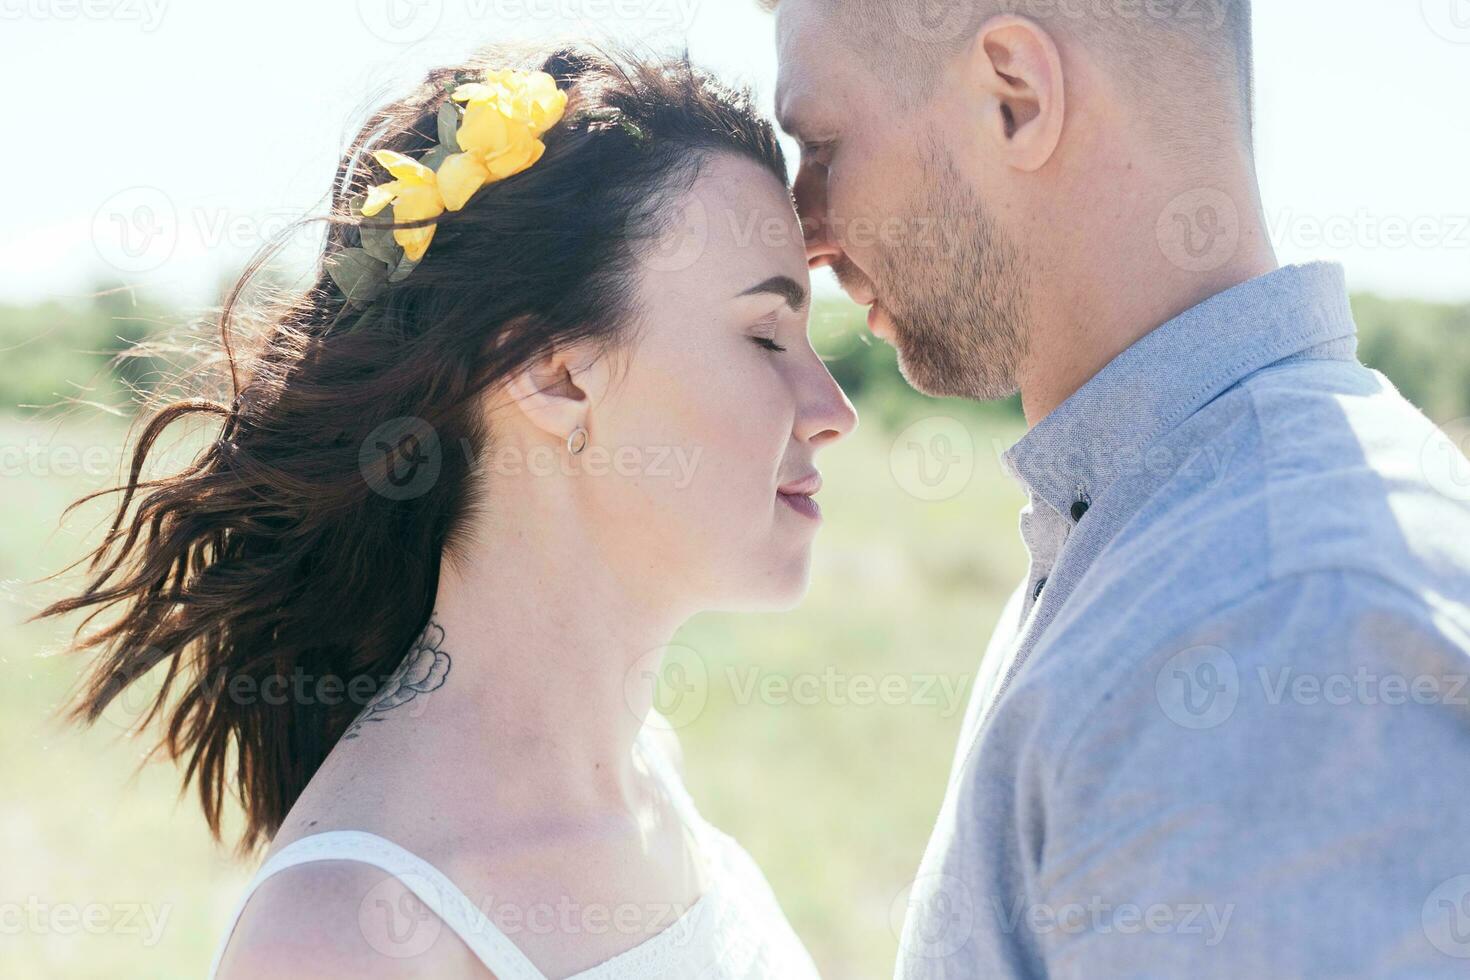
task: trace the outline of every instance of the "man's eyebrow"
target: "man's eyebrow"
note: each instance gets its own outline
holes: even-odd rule
[[[742,297],[755,295],[770,294],[783,298],[789,307],[798,312],[805,309],[809,300],[808,289],[789,276],[778,275],[769,278],[760,283],[745,290],[738,295]]]

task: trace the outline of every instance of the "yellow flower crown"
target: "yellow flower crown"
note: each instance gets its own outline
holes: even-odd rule
[[[438,145],[416,160],[394,150],[376,150],[373,158],[396,179],[370,188],[359,209],[364,217],[374,217],[392,205],[392,222],[415,222],[434,218],[446,211],[459,211],[481,187],[520,173],[535,164],[546,150],[540,137],[563,117],[568,98],[548,73],[489,69],[481,81],[457,85],[438,114]],[[402,251],[401,260],[384,229],[362,226],[363,249],[345,249],[328,259],[327,270],[355,306],[371,300],[387,281],[401,280],[425,254],[437,227],[428,223],[420,227],[392,229],[391,239]]]

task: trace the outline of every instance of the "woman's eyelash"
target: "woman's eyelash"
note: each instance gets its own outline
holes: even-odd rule
[[[757,337],[753,337],[752,340],[759,345],[769,350],[776,352],[785,352],[787,348],[776,343],[773,338]]]

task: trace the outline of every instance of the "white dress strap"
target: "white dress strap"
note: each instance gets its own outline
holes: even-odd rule
[[[232,933],[251,895],[264,881],[283,870],[305,863],[329,860],[355,861],[376,867],[395,878],[443,921],[499,980],[548,980],[503,932],[437,868],[389,840],[364,831],[330,831],[297,839],[280,850],[261,867],[241,897],[214,959],[209,976],[215,977]]]
[[[677,815],[686,828],[698,838],[702,833],[706,825],[673,762],[660,742],[658,734],[646,725],[637,734],[638,743],[654,777],[665,790]]]

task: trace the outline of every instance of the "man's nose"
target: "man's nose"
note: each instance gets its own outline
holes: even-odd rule
[[[804,164],[799,171],[794,185],[794,194],[803,231],[809,268],[815,269],[832,265],[842,256],[842,250],[833,231],[827,207],[826,168],[815,164]]]

